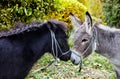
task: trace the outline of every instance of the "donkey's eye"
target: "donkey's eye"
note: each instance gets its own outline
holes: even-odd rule
[[[87,39],[82,39],[82,42],[87,42],[89,40]]]

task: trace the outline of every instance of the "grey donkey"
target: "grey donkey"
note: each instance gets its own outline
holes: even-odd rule
[[[70,18],[75,31],[74,34],[74,44],[73,51],[80,55],[83,59],[90,55],[93,51],[96,51],[97,53],[102,55],[108,59],[112,65],[115,70],[117,75],[117,79],[120,79],[120,29],[115,28],[111,28],[108,26],[106,26],[96,22],[96,23],[93,24],[92,21],[91,15],[87,12],[86,11],[85,20],[84,22],[83,22],[72,14],[70,14]],[[77,64],[79,63],[74,63]],[[80,63],[80,60],[79,61]]]

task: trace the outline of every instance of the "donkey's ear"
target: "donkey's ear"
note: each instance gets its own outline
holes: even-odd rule
[[[88,13],[90,12],[86,12],[85,21],[86,32],[91,33],[93,28],[92,25],[92,19],[90,14]]]
[[[69,16],[73,26],[75,30],[79,28],[83,23],[80,19],[76,17],[71,13],[70,12]]]

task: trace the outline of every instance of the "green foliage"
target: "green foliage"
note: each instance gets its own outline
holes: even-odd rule
[[[1,12],[0,19],[0,30],[6,29],[10,29],[15,23],[16,22],[20,21],[24,23],[29,23],[33,21],[39,21],[43,19],[51,19],[49,18],[57,19],[63,21],[64,21],[70,24],[71,23],[69,17],[69,13],[71,12],[77,16],[81,19],[83,20],[84,18],[84,14],[87,10],[87,9],[83,4],[76,0],[1,0],[0,3],[0,14]]]
[[[104,20],[104,16],[102,10],[102,2],[99,0],[78,0],[79,2],[86,6],[90,14],[91,14],[94,21],[103,22],[102,20]]]
[[[20,21],[26,23],[28,23],[34,20],[36,20],[40,21],[43,17],[44,16],[48,14],[49,13],[50,13],[55,10],[54,5],[54,0],[0,0],[0,26],[3,28],[7,28],[7,29],[11,27],[15,22]]]
[[[108,24],[109,25],[113,27],[119,27],[120,29],[120,0],[103,0],[104,3],[103,8],[104,13],[105,17],[105,20]]]

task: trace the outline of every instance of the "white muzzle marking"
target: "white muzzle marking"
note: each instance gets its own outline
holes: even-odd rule
[[[70,60],[71,60],[73,64],[78,65],[82,60],[82,55],[80,55],[77,51],[73,50],[72,51],[72,52]]]

